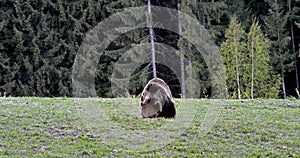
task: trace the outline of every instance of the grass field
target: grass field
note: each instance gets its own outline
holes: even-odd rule
[[[142,119],[139,112],[138,99],[107,99],[95,98],[83,99],[61,98],[11,98],[0,98],[0,157],[128,157],[205,157],[300,157],[300,100],[266,100],[262,99],[250,100],[182,100],[175,99],[178,114],[175,119]]]

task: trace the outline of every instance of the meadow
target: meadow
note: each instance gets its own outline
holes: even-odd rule
[[[8,97],[0,99],[0,157],[300,157],[300,100],[259,99],[249,100],[220,100],[198,99],[174,99],[177,109],[176,118],[172,119],[159,118],[149,119],[143,119],[140,114],[138,98],[118,98],[114,99],[92,98],[33,98],[28,97],[20,98]]]

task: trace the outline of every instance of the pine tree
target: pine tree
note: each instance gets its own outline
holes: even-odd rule
[[[294,55],[289,52],[288,47],[290,40],[286,27],[286,26],[288,19],[288,15],[284,10],[277,0],[272,0],[268,1],[270,8],[267,16],[263,17],[265,24],[265,31],[271,41],[271,52],[270,56],[272,57],[271,60],[272,65],[273,65],[277,72],[281,74],[282,90],[283,94],[283,98],[286,98],[285,74],[285,73],[292,70],[291,69],[293,65],[292,59],[293,60],[293,56]]]
[[[241,91],[243,87],[242,88],[241,80],[241,76],[243,76],[244,67],[245,62],[244,58],[245,54],[246,46],[244,38],[245,38],[245,32],[240,24],[237,20],[236,16],[232,16],[230,23],[225,35],[226,41],[222,43],[220,50],[223,56],[225,64],[227,85],[228,87],[228,92],[230,96],[236,98],[241,99]]]
[[[96,88],[98,96],[107,97],[113,97],[113,95],[120,97],[127,97],[130,95],[135,95],[139,94],[142,90],[143,86],[147,83],[148,76],[152,76],[148,73],[148,69],[151,66],[143,65],[140,62],[144,61],[142,53],[151,56],[146,50],[139,49],[138,44],[148,43],[149,31],[148,29],[138,29],[136,30],[127,32],[122,35],[112,42],[107,49],[101,56],[97,69],[96,74]],[[108,9],[108,15],[122,10],[121,9],[120,6],[126,7],[135,6],[141,5],[141,1],[134,1],[124,0],[126,1],[121,1],[110,3]],[[145,17],[138,15],[134,12],[130,12],[130,16],[126,16],[125,18],[121,17],[118,19],[118,23],[121,22],[126,26],[131,26],[133,21],[138,21]],[[110,85],[115,86],[113,87],[118,89],[111,89]],[[108,82],[112,84],[102,84]],[[141,51],[136,51],[137,48]]]
[[[294,4],[295,2],[291,0],[288,0],[289,19],[290,31],[291,40],[293,53],[294,55],[294,61],[295,77],[296,85],[296,89],[299,90],[299,85],[298,70],[299,72],[297,65],[297,57],[298,53],[296,51],[295,41],[294,28],[294,21],[296,20],[297,14],[296,16],[297,10],[300,10],[300,7],[298,7]],[[293,7],[291,6],[294,5]]]
[[[231,0],[229,1],[225,1],[225,3],[227,6],[226,14],[228,17],[232,17],[230,16],[235,15],[241,24],[244,28],[250,28],[251,22],[251,11],[248,7],[248,5],[246,5],[246,1],[236,0]]]
[[[295,22],[296,25],[299,29],[300,27],[300,23]],[[298,53],[299,51],[298,57],[300,57],[300,45],[299,43],[299,48]]]
[[[276,77],[271,75],[274,75],[273,71],[269,63],[269,57],[270,43],[268,39],[264,36],[258,23],[256,20],[254,20],[249,31],[247,39],[247,50],[249,55],[245,56],[249,58],[247,61],[249,66],[245,69],[245,74],[251,74],[251,78],[249,78],[249,75],[244,75],[245,89],[245,97],[249,97],[249,95],[252,100],[255,97],[265,97],[269,96],[273,98],[276,98],[278,94],[277,94],[279,86],[275,84],[276,82]],[[275,88],[270,89],[271,85]]]
[[[200,52],[194,48],[194,46],[187,41],[184,37],[179,37],[177,44],[179,51],[178,55],[180,56],[180,69],[182,78],[181,79],[181,90],[183,97],[193,98],[206,97],[210,96],[209,91],[211,84],[208,71],[207,66]],[[182,14],[191,16],[196,19],[196,15],[192,12],[198,12],[197,3],[189,0],[185,0],[180,2],[180,10]],[[181,18],[179,20],[181,27],[179,27],[179,34],[191,33],[196,30],[191,29],[188,22],[185,21],[189,19],[185,19],[184,18],[185,22],[181,24]],[[188,60],[187,61],[183,60],[185,56]],[[184,94],[185,89],[185,96]],[[202,29],[204,28],[199,28]]]
[[[206,27],[205,28],[209,30],[215,41],[219,46],[223,39],[223,35],[226,29],[227,24],[227,20],[223,21],[225,15],[232,15],[232,13],[228,13],[228,3],[227,5],[225,1],[204,0],[196,1],[192,0],[188,0],[188,9],[185,11],[190,14],[194,14],[202,25]]]

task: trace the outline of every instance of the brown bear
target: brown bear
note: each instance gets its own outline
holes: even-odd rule
[[[172,94],[168,86],[162,79],[158,78],[154,78],[148,82],[143,91],[140,98],[141,113],[143,118],[153,118],[157,117],[174,118],[176,114],[176,110],[174,102],[172,100]]]

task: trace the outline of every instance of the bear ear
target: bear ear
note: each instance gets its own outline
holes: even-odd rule
[[[151,83],[147,85],[146,90],[149,91],[152,85],[152,83]]]

